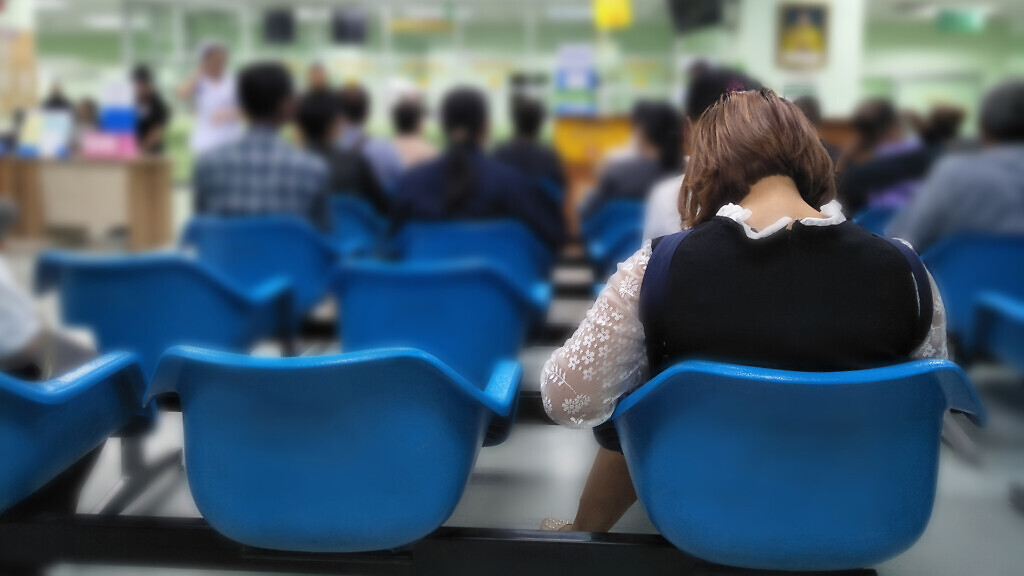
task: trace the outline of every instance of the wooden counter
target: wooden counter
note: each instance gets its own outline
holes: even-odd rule
[[[630,118],[623,116],[613,117],[561,117],[555,119],[553,127],[553,143],[564,163],[568,181],[566,193],[565,216],[570,231],[578,231],[578,216],[577,207],[582,199],[594,186],[598,168],[603,158],[612,150],[622,146],[628,142],[631,134]]]
[[[82,229],[93,235],[105,233],[115,229],[127,228],[128,245],[131,250],[144,250],[164,246],[172,242],[172,188],[170,163],[163,159],[141,159],[126,161],[73,159],[69,160],[31,160],[0,157],[0,194],[10,197],[18,206],[19,217],[13,231],[16,237],[42,237],[51,229]]]

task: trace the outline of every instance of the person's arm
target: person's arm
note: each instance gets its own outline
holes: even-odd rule
[[[644,330],[639,318],[639,294],[647,264],[651,255],[651,243],[647,241],[641,249],[618,267],[579,327],[563,347],[555,351],[545,365],[541,375],[541,392],[546,413],[557,423],[576,428],[594,427],[609,420],[620,397],[644,383],[649,375]]]
[[[946,323],[946,313],[943,300],[936,284],[930,273],[928,273],[929,280],[933,297],[932,307],[933,311],[931,327],[927,336],[917,349],[911,355],[912,359],[949,359]]]

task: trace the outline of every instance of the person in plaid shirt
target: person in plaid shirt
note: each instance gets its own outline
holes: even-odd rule
[[[330,227],[328,204],[329,180],[327,165],[318,157],[294,147],[279,137],[278,129],[291,119],[293,104],[293,89],[290,74],[282,65],[274,63],[257,63],[247,67],[239,74],[238,87],[241,103],[249,124],[246,133],[239,139],[200,156],[194,173],[195,213],[224,216],[293,215],[304,218],[324,231]]]

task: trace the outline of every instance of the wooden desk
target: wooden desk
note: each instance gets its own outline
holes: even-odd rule
[[[18,205],[19,217],[13,232],[16,237],[42,237],[49,229],[60,228],[84,229],[92,233],[103,233],[112,229],[127,228],[129,249],[134,250],[152,249],[172,243],[172,201],[171,166],[165,159],[141,159],[126,161],[84,160],[33,160],[2,158],[0,162],[0,194],[9,196]]]
[[[577,208],[579,203],[595,184],[598,166],[608,152],[623,145],[629,141],[631,130],[630,118],[622,116],[614,117],[562,117],[555,120],[553,130],[554,145],[565,165],[568,180],[565,205],[565,217],[571,231],[577,232],[579,228]]]

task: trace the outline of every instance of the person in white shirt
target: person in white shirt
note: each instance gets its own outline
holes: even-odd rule
[[[197,156],[235,140],[242,134],[243,122],[237,106],[235,80],[227,70],[228,58],[227,48],[218,43],[207,43],[199,51],[200,69],[180,90],[180,97],[191,105],[195,116],[195,121],[191,139],[192,152]]]
[[[6,233],[15,220],[16,210],[11,202],[0,198],[0,371],[24,379],[47,379],[64,373],[88,361],[95,355],[92,350],[56,332],[45,328],[34,308],[32,300],[18,287],[3,255],[3,241]]]
[[[737,72],[725,69],[708,69],[702,71],[694,77],[688,88],[684,105],[685,118],[683,132],[687,150],[691,149],[693,127],[703,114],[725,95],[734,92],[759,89],[762,85],[757,81]],[[678,207],[678,198],[683,183],[684,175],[680,174],[662,180],[653,186],[646,202],[643,239],[646,241],[678,232],[683,228]]]

